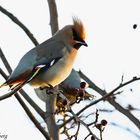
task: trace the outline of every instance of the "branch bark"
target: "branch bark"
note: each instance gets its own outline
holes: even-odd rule
[[[112,98],[108,98],[107,101],[113,106],[121,113],[125,116],[130,120],[131,120],[136,127],[140,130],[140,123],[139,119],[137,119],[134,115],[124,108],[119,104]],[[107,95],[106,91],[105,91],[101,89],[94,83],[85,75],[80,71],[79,72],[79,73],[81,77],[82,78],[88,83],[90,88],[91,88],[97,92],[102,96],[103,96]],[[125,83],[120,85],[116,88],[109,93],[112,94],[119,89],[135,81],[140,80],[140,78],[138,78],[134,77],[133,79]]]
[[[14,95],[15,97],[23,108],[24,110],[28,116],[32,121],[38,129],[43,135],[47,140],[51,140],[50,139],[48,134],[36,119],[32,113],[24,102],[18,94],[15,94]],[[6,67],[8,72],[11,73],[12,71],[12,70],[4,54],[1,49],[0,47],[0,56],[5,66]],[[2,76],[3,76],[6,80],[7,76],[2,70],[1,68],[0,71],[0,72]],[[15,93],[15,91],[13,92]],[[5,95],[4,96],[5,98]]]
[[[29,117],[32,121],[34,124],[43,135],[47,140],[50,140],[50,138],[48,134],[45,130],[40,124],[37,119],[36,119],[32,113],[26,105],[18,94],[15,94],[16,99],[18,100],[20,104],[24,109],[24,110]]]
[[[56,124],[54,113],[56,109],[56,97],[57,99],[56,95],[51,95],[51,96],[49,95],[46,101],[46,121],[50,136],[52,139],[53,140],[59,140],[59,130],[57,125]],[[53,36],[58,29],[58,19],[57,19],[58,17],[56,4],[55,0],[48,0],[49,11],[50,15],[50,23],[52,34]]]
[[[23,25],[23,23],[18,20],[14,15],[5,9],[1,6],[0,7],[0,11],[4,13],[6,15],[15,23],[21,28],[24,30],[24,31],[34,44],[36,47],[39,44],[35,37],[33,35],[25,25]],[[55,1],[51,0],[53,1],[48,1],[50,12],[50,23],[52,31],[52,34],[54,34],[58,29],[57,12],[57,10],[56,6]],[[9,94],[8,94],[1,98],[6,98],[10,96],[13,93]],[[8,67],[6,66],[10,74],[13,71]],[[26,99],[28,101],[29,99],[24,93],[23,95]],[[53,124],[55,124],[54,127],[54,128],[58,128],[56,126],[56,123]],[[45,115],[42,116],[45,121]],[[50,109],[48,105],[48,107],[46,106],[47,109]],[[41,115],[43,113],[37,112]],[[30,101],[30,104],[33,105],[35,104],[31,104],[31,102]],[[52,119],[50,120],[54,120],[56,119]],[[5,60],[4,62],[6,62]],[[53,115],[52,117],[54,117]]]
[[[50,23],[52,34],[53,35],[56,33],[59,28],[58,27],[58,19],[57,8],[55,0],[48,0],[49,12],[50,10],[49,14],[50,12]]]
[[[0,5],[0,10],[3,14],[7,15],[10,19],[22,29],[23,29],[23,30],[27,35],[33,43],[36,47],[38,44],[39,44],[35,37],[34,36],[26,26],[20,21],[18,21],[20,20],[11,13],[1,6]]]
[[[45,112],[33,101],[23,89],[22,89],[19,91],[21,94],[25,99],[34,109],[42,118],[43,119],[45,119]],[[8,77],[2,69],[0,67],[0,73],[3,77],[5,79],[5,81]]]

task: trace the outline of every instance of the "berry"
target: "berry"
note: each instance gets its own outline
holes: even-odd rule
[[[85,88],[86,87],[86,83],[85,82],[81,82],[80,85],[81,88]]]
[[[84,92],[85,91],[81,90],[78,92],[78,96],[83,98],[84,94]]]
[[[67,100],[64,99],[62,102],[62,103],[65,107],[67,104]]]
[[[105,120],[101,120],[101,125],[106,126],[108,122]]]

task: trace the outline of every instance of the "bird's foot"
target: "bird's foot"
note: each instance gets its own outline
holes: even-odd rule
[[[60,94],[62,91],[58,89],[57,85],[56,87],[53,87],[53,86],[49,84],[49,87],[46,88],[46,94]]]

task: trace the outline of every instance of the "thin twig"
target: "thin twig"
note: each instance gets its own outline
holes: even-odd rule
[[[4,14],[6,15],[23,30],[26,34],[31,40],[36,47],[39,44],[35,37],[33,35],[25,25],[21,22],[11,13],[5,9],[1,6],[0,7],[0,11]],[[49,140],[50,139],[48,133],[44,130],[45,129],[41,127],[39,123],[35,118],[31,112],[21,98],[20,99],[18,94],[15,95],[16,98],[22,106],[25,111],[29,117],[35,124],[36,126],[39,130],[45,137],[45,138]],[[0,55],[3,62],[5,66],[9,73],[13,72],[12,71],[12,70],[2,51],[0,47]],[[35,106],[34,110],[35,108],[38,112],[38,113],[40,112],[41,117],[42,115],[41,116],[42,112],[35,103],[33,105],[33,102],[29,102],[34,108]],[[32,101],[30,100],[28,100],[30,99],[26,97],[28,96],[24,97],[26,96],[23,97],[28,101]],[[21,90],[21,92],[24,92],[24,90]],[[12,95],[10,94],[9,94],[10,96]],[[5,95],[4,99],[6,97]]]
[[[6,59],[6,58],[0,46],[0,57],[3,62],[4,65],[9,73],[13,72],[12,71],[12,70],[7,60]]]
[[[25,99],[35,110],[44,120],[45,118],[45,114],[44,116],[45,112],[33,101],[23,89],[19,90],[19,91],[21,94]],[[6,81],[7,77],[8,79],[8,77],[0,67],[0,73]]]
[[[52,34],[53,35],[56,33],[59,28],[58,27],[58,19],[57,8],[55,0],[48,0],[49,12],[50,10],[49,14],[50,12],[50,23]]]
[[[18,92],[16,91],[19,91],[25,84],[25,82],[23,82],[23,83],[15,88],[10,92],[1,96],[0,97],[0,101],[1,101],[10,97],[16,93]]]
[[[133,122],[138,129],[140,129],[140,123],[139,119],[138,119],[126,109],[124,108],[112,98],[109,98],[106,100],[120,112]],[[100,88],[93,82],[83,73],[80,71],[79,72],[79,73],[81,77],[82,78],[88,83],[90,88],[91,88],[101,95],[102,96],[106,95],[107,94],[106,91],[105,91]],[[139,78],[134,77],[133,79],[125,83],[119,87],[119,86],[110,92],[112,95],[112,92],[114,92],[123,87],[135,81],[139,80]]]
[[[136,81],[140,80],[140,77],[133,77],[132,79],[126,82],[121,84],[115,88],[109,93],[111,94],[112,92],[112,94],[116,92],[116,91],[129,84]]]
[[[102,130],[100,130],[100,140],[103,140],[102,134]]]
[[[16,99],[18,100],[21,105],[22,106],[29,117],[33,122],[35,125],[44,136],[46,139],[50,140],[48,135],[46,131],[44,129],[39,123],[28,108],[21,98],[18,94],[15,94]],[[0,69],[0,73],[6,80],[7,76],[1,68]]]
[[[46,111],[47,109],[46,113],[49,112],[51,112],[47,114],[46,121],[45,121],[47,125],[49,133],[51,138],[55,140],[59,140],[59,130],[57,125],[55,121],[55,117],[53,113],[52,115],[52,113],[56,112],[56,100],[57,96],[55,95],[51,96],[48,96],[47,100],[46,101]],[[58,19],[57,8],[55,0],[47,0],[48,2],[49,11],[50,15],[50,23],[52,35],[54,35],[58,29]]]
[[[69,111],[77,121],[79,121],[82,125],[86,127],[86,128],[89,132],[90,134],[94,136],[97,140],[99,140],[99,138],[94,134],[93,133],[89,128],[87,124],[81,120],[79,118],[77,115],[77,113],[76,115],[70,107],[69,106]]]
[[[110,92],[109,94],[107,94],[97,100],[94,101],[84,107],[77,113],[76,114],[77,116],[80,115],[80,114],[91,106],[96,104],[101,101],[105,100],[106,98],[110,96]],[[72,117],[59,126],[60,128],[64,127],[62,126],[69,122],[73,119],[75,118],[73,117]]]
[[[33,108],[42,118],[44,121],[45,119],[45,112],[38,106],[26,92],[22,89],[19,91],[21,94],[26,100]]]
[[[49,136],[47,132],[45,130],[40,124],[34,116],[26,105],[17,93],[15,96],[17,100],[18,100],[20,104],[24,109],[24,110],[27,114],[28,116],[32,121],[38,129],[44,136],[47,140],[50,140]]]
[[[140,139],[140,133],[139,135],[136,131],[135,133],[135,130],[132,130],[128,127],[126,127],[114,122],[110,122],[110,125],[112,125],[119,128],[120,130],[120,128],[123,129],[123,130],[128,132],[129,133],[130,133],[138,139]]]
[[[33,121],[34,124],[35,122],[35,125],[39,130],[45,137],[46,139],[50,140],[48,133],[44,130],[43,129],[45,128],[42,128],[38,121],[37,121],[29,109],[23,101],[18,94],[15,94],[15,96],[18,101],[21,105],[27,114],[29,118]],[[0,54],[1,54],[3,55],[0,55],[1,59],[2,59],[3,63],[7,65],[6,68],[9,68],[7,69],[9,73],[12,71],[12,70],[8,62],[1,49],[0,50]],[[16,89],[21,87],[17,87],[13,92],[12,94],[12,92],[9,94],[5,95],[4,94],[2,98],[7,98],[7,96],[11,97],[10,96],[17,91],[14,91],[19,89]],[[2,70],[1,68],[0,71],[3,77],[4,76],[6,78],[7,78],[6,75]]]
[[[38,42],[34,36],[26,26],[20,21],[18,21],[20,20],[11,13],[1,6],[0,7],[0,11],[4,14],[8,16],[14,23],[21,27],[22,30],[23,28],[23,30],[31,40],[34,44],[36,47],[39,43]]]
[[[78,122],[78,124],[76,125],[78,125],[76,133],[74,134],[75,140],[77,140],[77,138],[80,128],[80,122]]]

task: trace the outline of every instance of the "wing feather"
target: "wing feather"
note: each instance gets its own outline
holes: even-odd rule
[[[33,75],[32,72],[34,72],[34,68],[39,65],[46,65],[47,69],[48,68],[51,66],[51,62],[54,61],[54,65],[59,59],[63,57],[66,50],[66,48],[63,42],[61,41],[56,41],[52,39],[49,39],[36,47],[32,49],[24,55],[20,61],[19,62],[17,66],[8,79],[3,85],[9,85],[18,84],[23,82],[29,78],[30,79],[31,77],[29,76]]]

